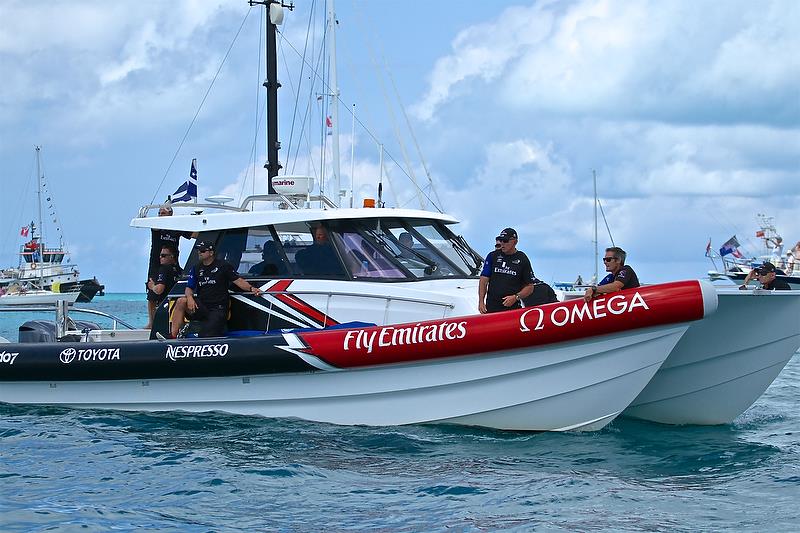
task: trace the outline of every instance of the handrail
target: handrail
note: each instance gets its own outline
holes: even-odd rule
[[[231,206],[220,204],[190,203],[173,203],[171,207],[186,207],[195,209],[199,208],[224,210],[238,212],[244,212],[248,210],[241,207]],[[152,209],[157,209],[165,206],[162,204],[150,204],[140,207],[137,218],[147,218],[147,213]]]
[[[251,195],[242,200],[241,209],[246,211],[251,203],[258,201],[273,202],[279,201],[284,202],[288,205],[292,206],[292,208],[297,209],[297,207],[291,202],[290,198],[282,194],[269,194],[265,195]],[[338,207],[329,199],[323,195],[312,195],[307,197],[309,202],[314,202],[318,201],[323,203],[330,208],[336,209]]]
[[[112,329],[116,329],[116,324],[118,323],[131,330],[140,329],[131,325],[115,315],[96,310],[71,307],[68,313],[82,313],[100,316],[111,319],[113,323]],[[54,307],[24,307],[10,306],[8,307],[0,307],[0,312],[53,312],[57,309]]]

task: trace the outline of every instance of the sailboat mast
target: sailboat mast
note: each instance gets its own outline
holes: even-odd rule
[[[328,28],[330,72],[331,107],[332,135],[332,163],[336,186],[335,196],[334,199],[338,207],[341,203],[341,187],[340,164],[339,135],[339,114],[338,110],[339,92],[337,72],[336,47],[336,20],[335,15],[334,0],[328,0],[328,8],[327,12]]]
[[[593,168],[593,182],[594,204],[594,284],[599,280],[598,271],[599,252],[598,251],[598,221],[597,212],[598,200],[597,191],[596,172]]]
[[[37,176],[37,194],[39,231],[40,243],[44,243],[42,207],[42,177],[40,165],[40,146],[35,146],[36,154]],[[34,231],[32,237],[36,236]]]
[[[268,194],[275,194],[271,179],[277,175],[282,167],[279,161],[278,154],[281,144],[278,138],[278,90],[282,85],[278,82],[277,69],[277,44],[276,40],[277,28],[283,21],[283,6],[292,9],[292,5],[285,5],[279,0],[249,0],[249,5],[265,5],[266,29],[266,79],[263,84],[267,91],[266,117],[267,127],[267,162],[264,167],[268,172]]]

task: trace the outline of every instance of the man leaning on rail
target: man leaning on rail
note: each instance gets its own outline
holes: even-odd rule
[[[586,289],[584,299],[589,301],[600,295],[616,292],[624,289],[640,287],[638,278],[634,270],[629,266],[625,264],[627,254],[624,250],[618,247],[610,247],[605,249],[605,256],[603,259],[606,271],[610,273],[604,277],[597,286],[593,286]]]

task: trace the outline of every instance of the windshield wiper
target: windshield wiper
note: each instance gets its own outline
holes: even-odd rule
[[[483,263],[483,259],[473,250],[461,235],[454,235],[452,241],[454,249],[465,264],[465,265],[469,266],[468,256],[475,264],[470,267],[470,275],[476,275],[481,271]]]

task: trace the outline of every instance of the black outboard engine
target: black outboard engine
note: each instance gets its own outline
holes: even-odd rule
[[[58,342],[56,324],[54,321],[42,320],[31,320],[26,322],[19,327],[19,343],[25,343]],[[72,322],[70,325],[71,329],[81,331],[96,329],[102,329],[95,323],[87,321],[74,321],[74,328]],[[79,340],[73,335],[69,335],[64,340],[75,341]]]

